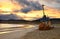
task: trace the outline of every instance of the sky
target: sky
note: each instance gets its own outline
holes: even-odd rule
[[[53,7],[57,9],[60,9],[60,0],[41,0],[41,3],[47,6]]]
[[[4,15],[11,15],[11,13],[15,15],[20,18],[24,19],[25,20],[33,20],[41,18],[43,16],[42,11],[42,6],[40,5],[45,5],[45,14],[51,18],[60,18],[60,0],[0,0],[0,15],[4,14],[2,15],[6,16]],[[11,17],[10,16],[10,18],[11,18]],[[5,18],[4,17],[4,19],[5,19]],[[15,18],[14,17],[14,19],[15,19]]]

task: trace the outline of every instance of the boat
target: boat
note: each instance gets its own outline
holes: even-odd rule
[[[42,30],[49,30],[54,28],[55,27],[51,27],[51,22],[50,18],[45,15],[44,9],[44,5],[42,5],[43,11],[43,16],[40,21],[41,21],[39,24],[39,28],[37,29]]]

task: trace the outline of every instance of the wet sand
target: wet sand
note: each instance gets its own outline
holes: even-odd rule
[[[24,36],[26,35],[26,33],[34,31],[37,27],[34,27],[34,25],[25,25],[23,28],[23,25],[20,29],[20,27],[18,28],[14,27],[16,28],[6,28],[5,26],[5,29],[1,29],[0,32],[0,39],[19,39]],[[17,26],[17,25],[13,25],[16,26]],[[17,24],[19,25],[21,24]],[[12,24],[11,26],[13,26]],[[9,26],[10,26],[10,25],[9,24]],[[33,26],[33,27],[32,28],[32,26]],[[3,28],[4,28],[4,27],[3,26]]]
[[[25,28],[21,27],[23,28],[15,28],[9,31],[10,30],[6,31],[2,31],[4,32],[8,32],[6,33],[0,34],[0,39],[60,39],[60,24],[58,27],[57,25],[55,26],[53,25],[55,28],[51,30],[48,30],[44,31],[38,30],[38,26],[36,25],[32,25],[30,26],[35,26],[30,28],[31,27],[27,27],[29,26],[28,24]],[[16,26],[15,24],[14,26]],[[20,24],[19,23],[19,25],[20,25]],[[12,24],[12,26],[13,26],[13,25]]]
[[[55,26],[55,28],[51,30],[42,30],[44,31],[39,30],[35,30],[26,34],[26,35],[19,39],[60,39],[60,27]]]

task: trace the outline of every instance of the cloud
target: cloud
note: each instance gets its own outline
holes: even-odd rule
[[[10,2],[10,0],[0,0],[0,2]]]
[[[45,5],[51,7],[58,9],[60,9],[60,0],[40,0],[40,3]]]
[[[60,0],[12,0],[14,1],[21,5],[23,5],[21,6],[25,8],[23,8],[19,11],[26,13],[32,10],[42,10],[42,8],[41,4],[45,4],[43,5],[51,7],[58,9],[60,9]]]
[[[41,4],[43,4],[47,6],[52,7],[58,9],[60,9],[60,0],[0,0],[0,2],[7,2],[16,3],[17,5],[17,3],[23,7],[22,9],[18,10],[15,11],[20,11],[26,13],[32,10],[42,10],[42,8]]]
[[[25,12],[25,13],[30,11],[33,10],[42,10],[42,7],[38,1],[34,1],[26,0],[14,0],[19,3],[17,4],[21,4],[24,8],[19,11],[24,12]]]
[[[15,9],[14,12],[16,12],[19,16],[17,17],[18,16],[12,15],[10,14],[10,15],[0,15],[0,19],[2,19],[2,20],[5,19],[5,20],[8,20],[8,19],[18,19],[18,17],[21,19],[24,19],[24,20],[34,20],[34,19],[37,19],[39,17],[40,18],[41,15],[43,15],[41,14],[42,13],[42,11],[38,11],[38,10],[42,10],[42,7],[41,4],[44,4],[45,6],[53,7],[57,9],[60,9],[60,0],[0,0],[0,2],[7,2],[7,3],[10,3],[11,2],[12,4],[18,4],[20,6],[20,8],[16,7],[16,9],[14,8]],[[50,9],[45,12],[50,15],[49,16],[56,16],[57,19],[60,16],[60,14],[58,14],[58,12],[56,12],[56,10],[53,10],[53,12],[52,11],[50,11]],[[37,10],[36,12],[35,11],[32,11],[32,13],[28,11],[31,11],[31,10]],[[26,16],[26,17],[32,17],[32,18],[24,18]],[[24,7],[22,9],[20,9],[21,7]],[[27,13],[26,15],[25,13]],[[35,16],[36,18],[34,18]],[[22,13],[22,12],[24,12]],[[52,13],[54,13],[52,14]],[[6,5],[5,5],[6,6]],[[48,11],[48,12],[47,12]],[[54,11],[55,11],[55,12]],[[18,13],[17,12],[18,12]],[[27,12],[28,12],[28,13]],[[56,13],[56,14],[55,13]],[[55,14],[55,15],[54,15]],[[22,16],[22,17],[21,17]]]
[[[13,14],[5,15],[1,14],[3,15],[0,15],[0,20],[11,20],[9,19],[15,20],[22,19]]]
[[[26,13],[32,10],[30,7],[27,7],[22,9],[19,11]]]

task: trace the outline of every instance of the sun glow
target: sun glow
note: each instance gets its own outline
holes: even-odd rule
[[[20,5],[11,3],[9,2],[10,3],[6,2],[0,2],[0,10],[5,11],[11,11],[18,10],[22,8]]]
[[[10,3],[4,2],[0,2],[0,10],[5,11],[11,11],[13,7],[14,6]]]
[[[23,8],[23,6],[18,4],[19,3],[12,3],[4,2],[0,2],[0,14],[14,14],[20,18],[24,19],[25,20],[31,20],[29,21],[34,20],[41,18],[43,15],[43,14],[42,10],[32,10],[29,12],[25,14],[25,13],[18,11],[20,12],[14,12],[14,10],[19,10]],[[48,17],[53,18],[60,18],[60,11],[53,8],[48,7],[44,7],[47,9],[45,9],[45,13]]]
[[[41,18],[43,15],[43,11],[41,10],[37,10],[35,11],[33,10],[31,11],[26,14],[22,12],[15,13],[13,14],[17,14],[15,15],[25,20],[31,20],[29,21],[34,20]],[[50,8],[45,10],[45,15],[51,18],[60,18],[60,11],[55,9]]]

